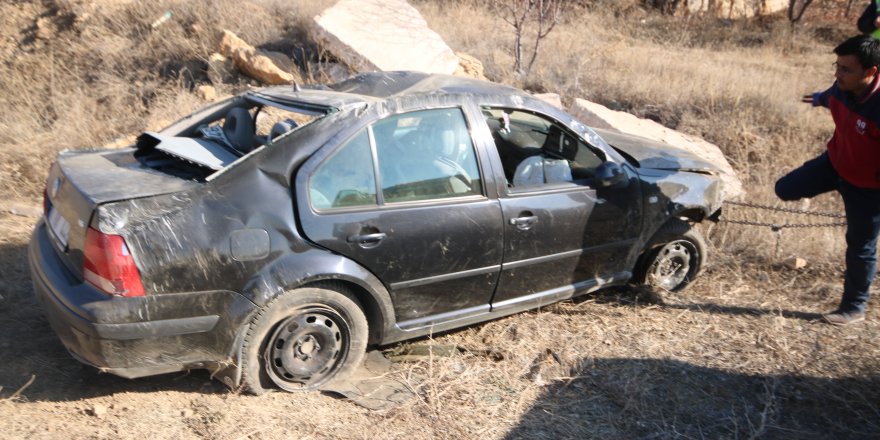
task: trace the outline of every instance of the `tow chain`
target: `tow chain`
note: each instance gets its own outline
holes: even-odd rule
[[[718,221],[727,223],[752,226],[769,227],[773,232],[778,232],[786,228],[809,228],[832,227],[844,227],[848,224],[844,222],[818,223],[774,223],[762,222],[739,219],[730,219],[722,218]],[[847,217],[842,214],[811,211],[800,209],[778,207],[747,202],[724,201],[725,204],[750,208],[770,211],[831,218],[845,219]]]

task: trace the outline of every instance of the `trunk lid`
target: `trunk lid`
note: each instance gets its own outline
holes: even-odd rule
[[[199,184],[144,167],[134,157],[134,149],[121,150],[91,151],[65,151],[60,153],[48,176],[46,194],[48,202],[47,224],[52,241],[62,259],[73,274],[82,279],[83,256],[82,252],[87,229],[97,206],[106,203],[178,192]]]

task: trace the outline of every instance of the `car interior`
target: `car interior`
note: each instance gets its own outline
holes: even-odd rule
[[[136,144],[137,150],[135,156],[143,166],[188,179],[203,180],[234,162],[239,158],[262,146],[270,146],[286,135],[299,127],[312,121],[314,117],[293,111],[280,105],[276,107],[266,105],[243,102],[241,104],[213,114],[176,137],[153,132],[146,132],[139,137]]]
[[[539,115],[517,110],[483,107],[483,113],[490,130],[503,166],[509,188],[519,188],[547,184],[588,180],[592,175],[592,171],[602,163],[603,159],[582,141],[555,123]]]

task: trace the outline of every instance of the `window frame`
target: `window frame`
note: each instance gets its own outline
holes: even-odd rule
[[[491,128],[486,121],[484,110],[493,111],[504,111],[510,113],[518,112],[534,116],[552,125],[558,126],[564,134],[571,136],[575,141],[583,143],[585,147],[603,161],[614,161],[611,155],[602,148],[593,144],[559,119],[551,115],[528,108],[512,107],[507,105],[479,104],[479,110],[485,124],[491,134]],[[590,179],[573,179],[572,181],[547,183],[516,187],[510,182],[506,185],[502,184],[502,195],[513,196],[541,193],[562,192],[573,189],[595,189]],[[490,139],[493,153],[498,159],[499,163],[504,163],[493,135]],[[507,177],[502,169],[502,176]]]
[[[465,103],[451,105],[423,108],[412,108],[384,115],[354,129],[343,139],[337,143],[313,165],[304,170],[307,174],[305,180],[306,184],[305,193],[309,208],[314,214],[333,214],[412,207],[427,206],[442,204],[450,205],[488,199],[487,192],[487,180],[478,142],[474,135],[474,122],[470,120]],[[457,196],[406,201],[387,202],[384,196],[377,152],[377,145],[373,128],[378,123],[389,118],[424,111],[439,110],[452,109],[457,109],[466,129],[480,181],[479,194],[468,194]],[[319,208],[315,206],[310,193],[311,178],[340,150],[360,134],[364,129],[367,133],[370,145],[371,165],[375,186],[376,196],[376,204],[354,206]]]

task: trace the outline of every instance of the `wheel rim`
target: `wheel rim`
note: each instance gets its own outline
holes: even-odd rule
[[[291,391],[314,388],[324,383],[334,375],[345,358],[350,337],[348,325],[341,315],[332,309],[315,306],[302,309],[279,323],[269,339],[264,354],[266,369],[269,376],[276,385],[284,390]]]
[[[691,243],[685,240],[678,240],[666,244],[658,251],[657,255],[648,270],[648,284],[654,286],[662,288],[669,291],[674,291],[684,286],[689,279],[693,267],[695,267],[696,250]]]

